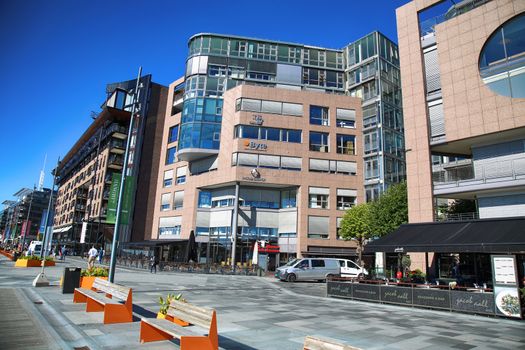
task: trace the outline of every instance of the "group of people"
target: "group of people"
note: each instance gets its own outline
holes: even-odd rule
[[[98,261],[100,265],[101,264],[104,256],[104,249],[101,247],[98,251],[93,245],[92,247],[88,252],[88,268],[93,268],[98,257]]]

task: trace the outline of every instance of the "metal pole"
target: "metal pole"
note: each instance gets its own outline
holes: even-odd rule
[[[34,279],[33,284],[34,287],[49,286],[49,282],[44,274],[45,263],[46,249],[48,234],[48,227],[50,218],[50,214],[53,206],[54,188],[55,188],[58,169],[60,162],[60,156],[57,161],[57,165],[53,174],[53,183],[51,189],[50,198],[48,203],[48,207],[46,215],[44,228],[45,228],[44,234],[44,238],[42,242],[41,254],[42,264],[42,268],[40,274]]]
[[[120,216],[121,212],[122,199],[127,171],[129,153],[133,129],[134,117],[135,119],[136,106],[139,101],[139,87],[142,69],[140,66],[133,95],[131,115],[128,132],[125,153],[122,173],[117,203],[116,213],[112,246],[108,280],[114,283],[114,278],[116,261],[119,235]]]
[[[239,198],[239,182],[236,182],[235,189],[235,199],[233,216],[231,233],[232,235],[232,253],[231,264],[232,268],[235,268],[235,258],[236,252],[237,234],[238,218]]]
[[[26,225],[24,234],[22,238],[21,247],[21,249],[22,253],[24,249],[25,239],[27,234],[30,229],[28,226],[29,222],[29,219],[32,207],[32,203],[34,195],[35,189],[36,191],[36,186],[34,186],[30,201],[27,215],[26,220]]]

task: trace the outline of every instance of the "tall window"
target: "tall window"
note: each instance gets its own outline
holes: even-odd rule
[[[355,155],[355,136],[353,135],[345,135],[337,134],[337,153],[341,154],[354,155]]]
[[[171,143],[177,141],[178,137],[178,131],[179,127],[177,124],[176,126],[170,127],[169,132],[168,143]]]
[[[161,211],[165,211],[170,210],[170,206],[171,198],[172,197],[171,193],[166,193],[161,195]]]
[[[310,150],[312,151],[325,152],[329,152],[329,148],[328,133],[310,132]]]
[[[329,124],[329,112],[327,107],[324,107],[311,105],[310,108],[310,124],[315,125],[321,125],[328,126]]]
[[[172,148],[168,148],[166,156],[166,165],[168,165],[176,162],[176,156],[175,158],[176,151],[176,147],[170,147]]]

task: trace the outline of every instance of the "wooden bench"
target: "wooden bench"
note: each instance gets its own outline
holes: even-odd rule
[[[360,350],[359,348],[353,347],[349,345],[342,344],[331,341],[318,338],[310,336],[306,336],[303,348],[303,350]]]
[[[73,303],[86,303],[86,312],[104,312],[104,324],[117,323],[132,322],[133,318],[132,313],[132,292],[131,288],[116,284],[100,278],[95,278],[92,289],[78,288],[74,289]]]
[[[218,339],[216,315],[215,310],[200,307],[184,302],[172,300],[167,312],[167,319],[141,318],[140,335],[140,343],[163,340],[169,340],[175,338],[180,339],[180,350],[218,350]]]

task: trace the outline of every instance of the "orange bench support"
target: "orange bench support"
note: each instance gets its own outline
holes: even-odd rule
[[[102,279],[97,278],[94,282],[91,290],[76,288],[74,292],[73,301],[75,303],[86,303],[86,312],[104,312],[104,324],[132,322],[133,320],[132,307],[132,289],[112,283]],[[105,303],[103,298],[112,299],[116,298],[125,302],[123,303]],[[100,291],[105,293],[100,293],[94,296],[90,295],[95,291]]]

